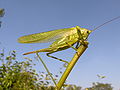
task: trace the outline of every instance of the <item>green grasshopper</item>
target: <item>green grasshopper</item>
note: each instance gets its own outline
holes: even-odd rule
[[[49,52],[46,55],[49,57],[62,61],[68,63],[67,61],[57,58],[53,56],[51,56],[49,55],[55,52],[61,51],[67,49],[71,47],[76,50],[78,49],[76,48],[78,48],[80,44],[84,44],[84,41],[87,41],[87,39],[90,33],[95,30],[109,22],[110,22],[116,19],[120,18],[120,16],[118,17],[117,17],[111,20],[104,23],[92,30],[87,30],[89,29],[82,28],[78,26],[70,28],[67,28],[55,30],[46,32],[39,33],[23,36],[18,39],[19,44],[20,43],[42,43],[46,42],[55,41],[47,48],[38,50],[30,52],[25,53],[22,55],[25,55],[34,53],[45,52]],[[76,44],[76,47],[73,47],[74,44]]]
[[[66,61],[57,58],[49,55],[50,54],[55,53],[53,52],[61,51],[67,49],[71,47],[76,43],[77,43],[76,49],[80,42],[81,40],[81,42],[86,40],[88,36],[92,31],[88,30],[84,28],[79,28],[81,27],[77,26],[76,27],[61,29],[51,31],[45,32],[34,34],[29,35],[21,37],[18,40],[18,42],[23,43],[36,43],[40,42],[38,43],[46,42],[54,40],[57,40],[53,42],[49,47],[49,48],[42,49],[26,53],[23,54],[25,55],[34,53],[43,52],[49,52],[46,55],[53,58],[61,61],[66,62]]]

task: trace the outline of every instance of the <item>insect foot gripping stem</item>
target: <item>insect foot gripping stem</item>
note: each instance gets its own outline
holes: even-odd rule
[[[88,47],[89,42],[87,41],[80,40],[80,44],[86,46],[84,47]]]

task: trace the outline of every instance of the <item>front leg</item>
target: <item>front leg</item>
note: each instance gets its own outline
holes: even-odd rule
[[[76,51],[77,51],[77,48],[73,46],[66,42],[65,42],[67,45]]]
[[[80,42],[77,42],[76,46],[75,47],[77,50],[80,44]]]
[[[89,42],[88,41],[80,40],[80,44],[86,46],[84,47],[88,47]]]

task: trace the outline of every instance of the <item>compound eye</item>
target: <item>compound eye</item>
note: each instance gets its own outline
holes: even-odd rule
[[[89,34],[89,31],[86,32]]]

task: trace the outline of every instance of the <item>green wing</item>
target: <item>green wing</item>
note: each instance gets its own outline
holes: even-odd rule
[[[68,36],[66,36],[62,38],[60,38],[53,42],[49,47],[58,47],[71,46],[76,43],[79,39],[78,33],[74,33],[76,32],[72,33],[72,36],[71,34]]]
[[[68,28],[55,30],[46,32],[38,33],[24,36],[20,37],[18,40],[19,43],[43,43],[47,42],[54,41],[60,38],[71,35],[77,32],[76,27],[72,27],[74,28]]]

